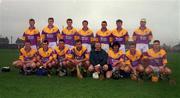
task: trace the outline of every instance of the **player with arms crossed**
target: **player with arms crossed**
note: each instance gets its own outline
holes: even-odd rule
[[[93,32],[88,26],[88,21],[86,20],[85,19],[82,23],[83,26],[81,30],[79,30],[77,34],[80,40],[82,40],[83,47],[84,45],[87,49],[89,53],[91,50],[91,44],[93,40],[94,37]]]
[[[48,26],[44,27],[44,29],[43,29],[41,34],[42,42],[45,40],[47,40],[49,43],[49,48],[50,46],[53,50],[54,49],[57,43],[57,40],[60,39],[60,32],[57,26],[54,25],[54,18],[50,17],[49,19],[48,17]]]
[[[140,50],[143,54],[144,53],[149,49],[149,44],[151,41],[153,37],[152,33],[150,29],[146,27],[146,19],[142,18],[144,19],[141,19],[140,23],[140,27],[135,30],[133,34],[133,39],[135,43],[136,41],[136,49]]]
[[[26,30],[25,31],[23,34],[22,40],[27,41],[25,40],[29,40],[31,43],[31,48],[36,49],[37,51],[38,46],[39,41],[40,43],[40,35],[39,31],[35,26],[35,20],[33,19],[29,19],[29,28]]]
[[[126,52],[125,45],[128,40],[129,36],[129,35],[126,29],[122,28],[123,21],[119,19],[116,21],[117,28],[113,30],[112,31],[113,41],[115,41],[119,42],[120,46],[120,50],[121,50],[125,53]]]
[[[109,45],[112,40],[111,35],[111,31],[107,29],[107,22],[106,21],[102,21],[101,26],[102,26],[100,30],[97,31],[96,36],[97,41],[102,45],[102,49],[103,49],[107,52],[109,49]]]
[[[65,45],[69,48],[71,49],[71,47],[72,49],[75,42],[75,40],[77,40],[78,39],[77,34],[77,29],[72,26],[73,20],[72,19],[68,19],[66,20],[67,26],[67,27],[62,30],[61,38],[63,38],[65,42]]]

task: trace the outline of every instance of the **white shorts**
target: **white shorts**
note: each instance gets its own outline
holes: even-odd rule
[[[126,53],[125,45],[123,44],[122,43],[119,49],[123,51],[123,53]]]
[[[160,71],[160,68],[159,67],[150,65],[149,67],[152,68],[153,71],[158,72]]]
[[[101,44],[101,48],[107,52],[108,52],[109,48],[109,44]]]
[[[64,45],[70,49],[72,49],[74,46],[66,44]]]
[[[49,42],[49,47],[53,49],[57,46],[57,43],[55,42]]]
[[[81,44],[86,47],[88,52],[92,51],[91,50],[91,45],[89,44],[87,44],[83,43],[85,44]]]
[[[35,45],[31,45],[31,48],[37,50],[37,46]]]
[[[149,48],[148,44],[138,44],[140,43],[136,44],[136,49],[141,51],[142,53],[147,52],[147,51]]]

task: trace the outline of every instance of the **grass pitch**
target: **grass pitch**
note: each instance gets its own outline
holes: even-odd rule
[[[166,81],[160,81],[157,83],[153,83],[150,81],[145,81],[140,83],[136,81],[133,81],[129,79],[125,79],[115,80],[111,79],[107,80],[95,80],[89,77],[82,80],[79,80],[75,77],[64,77],[60,78],[54,75],[50,78],[46,77],[34,76],[36,75],[28,76],[24,76],[19,74],[17,69],[13,68],[11,65],[12,61],[17,59],[18,57],[18,51],[16,50],[10,50],[0,49],[0,67],[5,66],[11,66],[11,70],[12,71],[4,73],[0,72],[0,98],[180,98],[180,84],[179,86],[180,78],[180,53],[169,53],[168,55],[169,65],[173,72],[172,77],[176,79],[177,84],[175,85],[171,85]]]

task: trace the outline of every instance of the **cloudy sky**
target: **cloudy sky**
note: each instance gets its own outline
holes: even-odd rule
[[[81,28],[81,21],[85,19],[89,20],[89,27],[93,29],[95,33],[100,27],[101,21],[106,20],[110,29],[115,28],[115,23],[116,19],[122,19],[124,22],[124,26],[128,31],[131,36],[133,31],[133,30],[139,26],[139,21],[142,17],[147,19],[147,26],[153,31],[154,39],[160,39],[164,43],[171,45],[176,44],[180,42],[180,0],[33,0],[0,0],[0,35],[5,36],[9,36],[7,37],[13,36],[13,41],[15,41],[17,37],[21,37],[23,32],[28,26],[28,19],[33,17],[36,21],[36,27],[40,30],[47,25],[47,21],[48,17],[55,17],[55,23],[61,30],[63,26],[67,26],[65,22],[67,18],[72,18],[74,21],[73,25],[77,28]]]

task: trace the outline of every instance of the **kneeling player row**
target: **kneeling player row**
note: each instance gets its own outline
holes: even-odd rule
[[[48,72],[49,77],[51,73],[51,69],[54,68],[58,70],[64,69],[68,71],[72,71],[76,70],[78,65],[78,68],[83,68],[84,72],[91,73],[95,73],[98,75],[103,73],[104,74],[106,78],[110,78],[114,75],[112,74],[117,71],[125,73],[130,73],[134,75],[134,76],[138,76],[143,73],[150,75],[155,71],[159,72],[162,75],[167,75],[171,74],[171,70],[165,65],[167,64],[166,51],[160,47],[160,41],[156,39],[153,43],[153,47],[147,51],[148,52],[142,54],[139,50],[136,50],[136,44],[131,42],[129,50],[125,53],[124,54],[122,50],[118,50],[120,46],[118,42],[114,42],[111,50],[110,48],[107,54],[102,48],[101,50],[101,44],[99,43],[95,43],[95,48],[90,51],[90,53],[88,53],[86,47],[83,46],[81,40],[76,41],[74,46],[71,50],[66,47],[64,41],[65,40],[59,40],[58,44],[53,51],[49,46],[48,48],[48,42],[46,39],[43,43],[42,48],[41,48],[37,51],[31,48],[31,43],[28,41],[25,42],[25,46],[21,49],[20,50],[20,55],[19,60],[13,62],[13,64],[17,66],[16,67],[21,69],[23,71],[27,68],[35,69],[39,68],[43,68],[47,70]]]

